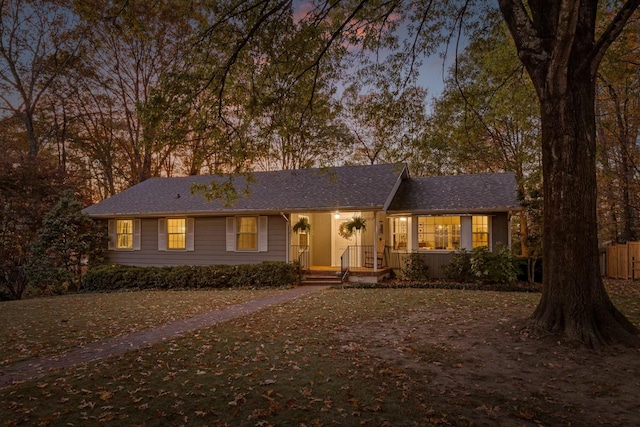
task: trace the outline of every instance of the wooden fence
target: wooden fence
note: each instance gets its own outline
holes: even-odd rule
[[[606,247],[606,270],[605,275],[608,277],[622,279],[636,279],[640,278],[640,242],[627,242],[629,243],[612,245]]]

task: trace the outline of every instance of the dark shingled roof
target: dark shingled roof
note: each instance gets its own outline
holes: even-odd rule
[[[405,164],[385,164],[383,165],[351,166],[265,172],[256,172],[252,174],[254,181],[248,183],[249,195],[245,197],[244,190],[247,185],[246,177],[239,175],[234,177],[235,188],[242,197],[231,207],[227,207],[219,200],[208,201],[201,195],[191,195],[190,190],[192,183],[208,184],[213,180],[222,183],[230,178],[213,175],[163,178],[149,179],[85,209],[84,212],[93,217],[109,217],[127,215],[145,215],[152,216],[178,214],[222,214],[232,212],[264,212],[330,210],[336,209],[347,210],[382,209],[388,201],[401,175],[407,177]]]
[[[403,182],[387,211],[395,213],[467,213],[487,211],[507,211],[520,209],[517,197],[516,181],[513,173],[479,174],[475,174],[451,176],[439,176],[419,178],[412,178]]]

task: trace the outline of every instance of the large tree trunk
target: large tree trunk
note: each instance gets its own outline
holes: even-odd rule
[[[39,151],[39,143],[35,128],[33,116],[33,112],[28,107],[22,114],[22,119],[26,129],[27,133],[27,137],[29,148],[29,155],[34,158],[38,157]]]
[[[522,0],[499,0],[500,8],[516,44],[519,56],[531,78],[537,93],[541,107],[544,209],[543,216],[543,296],[532,317],[534,325],[546,331],[560,334],[593,347],[606,343],[619,342],[640,344],[639,332],[615,307],[607,295],[600,273],[598,254],[596,205],[595,78],[602,56],[622,31],[626,23],[640,5],[640,0],[628,0],[622,3],[617,13],[596,42],[595,37],[598,0],[551,0],[528,2],[526,7]]]
[[[570,339],[580,341],[591,347],[598,347],[603,343],[621,342],[630,343],[638,341],[638,331],[615,307],[608,296],[601,278],[597,238],[595,136],[594,92],[596,87],[587,70],[580,75],[569,76],[567,90],[557,95],[545,90],[541,100],[542,122],[544,214],[543,248],[543,296],[533,315],[534,325],[548,331],[563,334]]]

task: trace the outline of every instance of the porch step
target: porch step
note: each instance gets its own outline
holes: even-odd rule
[[[330,275],[324,274],[326,275],[312,274],[310,275],[306,274],[301,282],[301,286],[308,286],[331,285],[341,285],[341,279],[335,275]]]

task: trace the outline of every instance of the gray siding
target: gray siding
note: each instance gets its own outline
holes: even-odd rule
[[[508,213],[500,213],[490,214],[491,224],[491,238],[492,248],[494,249],[500,244],[507,245],[509,241],[509,228]],[[450,261],[452,252],[426,252],[418,251],[429,267],[429,276],[433,279],[440,279],[445,278],[443,267],[447,265]],[[395,252],[391,251],[390,246],[387,246],[387,251],[390,267],[394,269],[398,275],[402,275],[401,271],[404,266],[404,260],[409,254],[402,252]],[[385,221],[385,238],[387,242],[391,241],[390,229],[388,221]]]
[[[117,264],[143,266],[207,265],[216,264],[240,264],[259,263],[265,261],[286,261],[286,230],[287,224],[281,216],[268,216],[268,252],[226,252],[226,217],[196,217],[194,227],[194,251],[158,251],[158,218],[144,218],[141,222],[141,251],[108,251],[108,262]]]
[[[429,268],[429,279],[441,279],[445,277],[444,274],[443,267],[450,262],[452,252],[418,252],[425,261]],[[405,264],[405,260],[410,254],[406,252],[394,252],[388,251],[390,267],[394,269],[395,273],[401,276],[402,274],[402,269]]]
[[[492,222],[491,225],[492,247],[495,250],[498,245],[509,245],[509,227],[508,214],[504,212],[500,213],[496,213],[494,216],[490,217]]]

